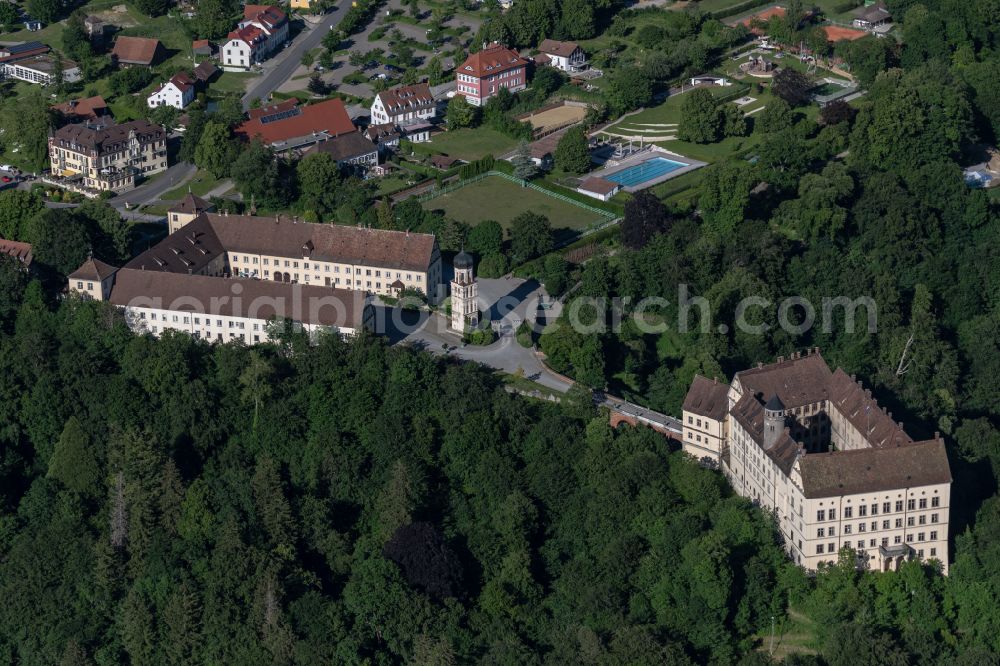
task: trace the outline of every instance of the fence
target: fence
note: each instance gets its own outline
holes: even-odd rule
[[[419,196],[418,200],[422,203],[457,190],[489,177],[500,177],[522,186],[538,191],[552,197],[569,203],[604,217],[608,221],[617,219],[617,215],[610,211],[581,202],[573,198],[503,172],[499,171],[489,171],[484,173],[432,191]],[[602,223],[597,229],[604,227]]]

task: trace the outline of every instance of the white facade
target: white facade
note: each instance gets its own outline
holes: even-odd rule
[[[258,61],[254,51],[254,46],[243,39],[235,38],[226,42],[221,49],[223,69],[226,71],[241,71],[249,69]]]
[[[194,101],[195,95],[194,87],[190,85],[184,86],[179,86],[173,81],[168,81],[150,95],[147,100],[147,103],[150,108],[155,108],[161,106],[171,106],[178,109],[183,109]]]
[[[11,78],[35,84],[46,86],[54,82],[54,67],[52,61],[45,56],[39,56],[38,59],[33,58],[0,66],[0,78]],[[63,81],[67,83],[73,83],[81,80],[81,73],[78,66],[68,62],[63,71]]]
[[[123,307],[129,328],[138,333],[149,333],[157,337],[170,330],[186,333],[198,339],[223,343],[239,341],[248,345],[265,343],[271,340],[268,331],[271,322],[264,319],[161,309],[142,307]],[[311,334],[323,331],[336,332],[345,336],[352,336],[358,333],[358,329],[343,327],[330,327],[299,322],[303,329]],[[373,326],[374,316],[369,307],[366,311],[366,321],[369,327]]]
[[[470,256],[463,252],[456,256],[455,265],[455,276],[451,283],[451,327],[458,332],[463,332],[468,328],[474,328],[478,326],[479,309],[478,304],[478,284],[475,280],[472,261]]]

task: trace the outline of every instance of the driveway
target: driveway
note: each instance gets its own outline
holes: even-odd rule
[[[158,201],[164,193],[183,184],[193,177],[197,170],[194,164],[186,162],[179,162],[171,166],[167,170],[135,189],[112,198],[108,202],[120,211],[125,211],[127,202],[132,207],[140,207]]]

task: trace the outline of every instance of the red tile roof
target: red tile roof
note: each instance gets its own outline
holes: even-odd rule
[[[286,15],[281,9],[276,6],[270,5],[246,5],[244,8],[244,20],[257,21],[269,29],[276,27],[286,20]]]
[[[710,380],[700,375],[696,375],[684,401],[682,410],[710,418],[717,421],[723,421],[728,411],[728,396],[729,384],[715,380]]]
[[[112,53],[113,57],[119,62],[129,64],[136,64],[149,65],[153,63],[160,47],[160,42],[155,39],[137,37],[121,36],[116,41]]]
[[[539,53],[549,54],[569,58],[576,50],[580,48],[578,44],[574,42],[569,42],[547,39],[542,41],[538,48]]]
[[[72,100],[52,106],[53,109],[68,117],[75,116],[79,118],[92,119],[105,114],[108,108],[104,99],[100,95],[91,97]]]
[[[311,105],[299,106],[296,100],[287,100],[276,105],[254,109],[249,112],[249,119],[235,129],[235,133],[247,139],[258,138],[266,144],[272,144],[310,135],[324,133],[331,137],[357,131],[341,99],[333,99]]]
[[[406,86],[402,86],[382,91],[377,94],[387,111],[391,114],[412,110],[420,110],[433,107],[435,102],[427,82]]]
[[[515,51],[498,44],[494,43],[481,51],[470,55],[467,59],[458,69],[459,73],[477,77],[482,77],[526,66],[527,62]]]
[[[186,73],[180,72],[171,77],[168,81],[162,84],[150,94],[158,94],[168,83],[172,83],[182,94],[194,86],[194,81]]]
[[[102,281],[109,276],[116,272],[117,268],[92,257],[67,277],[70,279],[77,279],[97,281]]]
[[[230,32],[227,36],[229,40],[237,39],[249,44],[266,39],[267,35],[264,31],[254,25],[249,25]]]
[[[0,254],[4,255],[8,255],[20,261],[27,266],[30,266],[32,259],[32,247],[29,243],[0,239]]]

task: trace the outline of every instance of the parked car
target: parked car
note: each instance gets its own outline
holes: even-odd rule
[[[7,183],[11,183],[13,179],[12,178],[7,176],[2,176],[4,177],[0,177],[0,182],[7,184]]]

